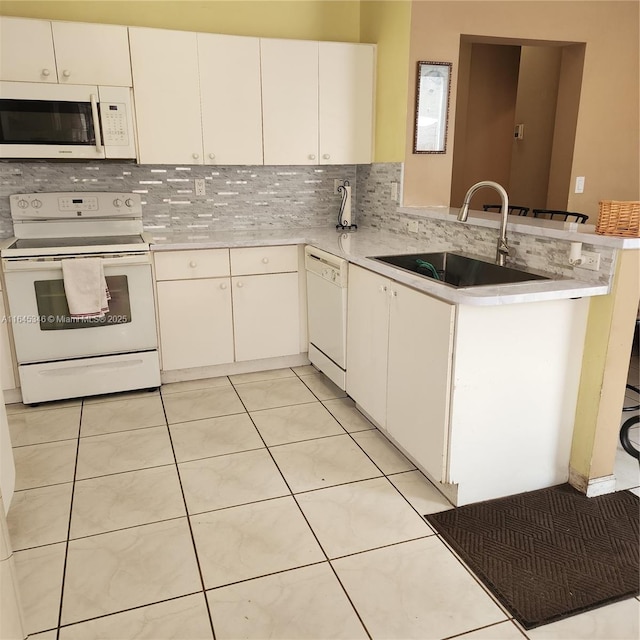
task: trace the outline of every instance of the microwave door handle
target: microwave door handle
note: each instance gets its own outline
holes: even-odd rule
[[[95,138],[96,142],[95,146],[98,153],[103,153],[103,148],[100,130],[100,124],[98,106],[97,97],[95,94],[91,94],[90,97],[91,107],[93,119],[93,125]]]

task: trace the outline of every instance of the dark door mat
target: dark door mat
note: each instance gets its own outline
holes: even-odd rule
[[[425,516],[428,521],[526,630],[613,602],[637,595],[639,591],[639,528],[640,502],[637,496],[628,491],[588,498],[569,485],[565,484],[549,488],[469,505]]]

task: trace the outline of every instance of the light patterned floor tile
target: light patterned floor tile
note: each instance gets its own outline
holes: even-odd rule
[[[355,432],[375,428],[373,424],[358,411],[352,398],[340,398],[336,399],[323,401],[323,403],[327,408],[343,427],[347,432]]]
[[[162,397],[169,424],[185,422],[202,419],[240,413],[244,413],[244,408],[232,386],[223,386],[219,387],[209,388],[169,394]]]
[[[332,561],[339,578],[372,637],[409,640],[423,640],[427,638],[446,638],[505,620],[506,616],[435,535],[425,538],[370,551]]]
[[[368,637],[339,583],[327,563],[321,563],[212,590],[207,592],[213,623],[218,640],[237,638],[260,640],[267,638],[282,639],[315,639],[319,640],[342,639],[354,640]]]
[[[76,476],[78,480],[110,474],[164,465],[173,463],[174,459],[167,426],[136,429],[129,431],[88,437],[80,439]]]
[[[433,535],[433,531],[427,524],[385,478],[373,479],[305,493],[297,496],[297,500],[309,523],[328,556],[333,558],[425,536]]]
[[[61,623],[67,624],[196,592],[202,589],[188,525],[185,518],[132,528],[71,541],[69,545]]]
[[[291,367],[294,373],[299,376],[311,375],[319,373],[319,370],[315,366],[311,365],[301,365],[303,366]]]
[[[81,405],[39,411],[25,411],[8,415],[7,418],[9,426],[12,446],[15,447],[77,438],[80,428]]]
[[[367,430],[353,433],[352,437],[365,452],[382,471],[386,474],[390,474],[413,470],[417,467],[400,451],[382,434],[376,429],[374,430]]]
[[[526,636],[522,633],[512,621],[507,621],[469,632],[456,637],[456,640],[525,640]]]
[[[340,435],[290,444],[275,446],[270,449],[273,456],[291,489],[295,493],[381,476],[380,471],[351,439],[349,435]]]
[[[103,617],[93,620],[61,628],[60,640],[123,640],[128,637],[138,640],[213,640],[213,634],[203,593],[183,597]]]
[[[245,413],[174,424],[170,426],[171,436],[177,460],[180,462],[265,447],[264,443],[250,418]]]
[[[436,513],[453,508],[451,504],[429,481],[419,470],[390,475],[388,479],[393,483],[400,492],[421,515]]]
[[[164,425],[166,424],[162,403],[159,395],[141,398],[121,399],[93,404],[88,404],[83,407],[81,433],[82,437]]]
[[[161,388],[162,395],[180,392],[198,390],[222,387],[227,387],[231,385],[228,377],[224,376],[220,376],[220,377],[191,380],[163,384]]]
[[[77,440],[63,441],[19,447],[13,450],[16,471],[15,490],[19,490],[69,482],[74,479],[74,468],[76,457],[76,451],[78,447]]]
[[[7,414],[14,414],[24,412],[31,412],[55,409],[82,405],[82,398],[74,398],[50,402],[38,403],[34,405],[26,405],[20,402],[7,404],[6,409]]]
[[[66,541],[68,530],[73,482],[15,492],[7,516],[7,520],[12,547],[15,551],[28,548]]]
[[[236,389],[248,411],[252,411],[298,404],[313,402],[316,398],[301,381],[297,376],[285,378],[246,383],[236,385]]]
[[[91,404],[103,403],[118,400],[146,399],[152,397],[158,397],[160,393],[158,389],[144,389],[142,390],[132,390],[86,397],[82,402],[85,407]]]
[[[294,372],[289,368],[280,368],[282,369],[277,369],[231,375],[229,378],[233,384],[241,384],[246,383],[280,379],[284,378],[295,377]]]
[[[186,515],[179,479],[174,465],[171,465],[98,477],[76,482],[74,493],[70,538],[83,537],[168,519],[181,517]]]
[[[189,513],[197,513],[288,495],[289,490],[267,450],[260,449],[250,451],[203,459],[179,464],[180,475]]]
[[[193,533],[206,588],[212,588],[322,561],[325,557],[293,499],[286,497],[191,516]]]
[[[60,603],[65,555],[65,543],[58,543],[14,553],[16,571],[20,592],[27,633],[32,634],[57,627]]]
[[[304,383],[314,394],[319,400],[326,400],[346,397],[347,394],[322,373],[316,373],[314,374],[301,376],[301,379]]]
[[[532,640],[637,640],[640,636],[640,603],[634,597],[603,607],[599,608],[546,625],[526,631],[527,636]]]
[[[344,430],[328,411],[321,403],[316,402],[307,404],[303,404],[251,412],[251,416],[264,440],[268,446],[294,442],[328,436],[344,434]]]

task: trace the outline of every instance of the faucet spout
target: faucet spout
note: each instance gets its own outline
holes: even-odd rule
[[[488,187],[497,191],[501,198],[501,219],[500,234],[498,239],[496,257],[496,263],[501,266],[505,266],[506,257],[509,253],[509,248],[507,242],[506,232],[508,215],[508,196],[506,190],[499,184],[493,181],[480,181],[470,187],[465,196],[462,207],[460,208],[457,219],[462,222],[467,221],[470,200],[477,190]]]

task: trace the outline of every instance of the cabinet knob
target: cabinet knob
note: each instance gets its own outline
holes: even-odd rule
[[[311,154],[307,157],[311,160],[315,160],[316,158],[315,154]]]
[[[262,257],[262,263],[264,264],[268,264],[269,260],[269,258],[268,257],[264,257],[263,259]]]
[[[237,287],[240,288],[242,288],[244,286],[242,281],[241,281],[237,283]]]
[[[214,160],[216,156],[215,155],[214,153],[210,153],[209,156],[210,159],[213,160]]]
[[[330,154],[323,154],[323,159],[327,160],[330,159]]]
[[[196,268],[197,266],[197,262],[193,260],[191,262],[190,260],[189,266],[192,268]]]
[[[70,77],[71,73],[69,70],[63,70],[63,74],[62,72],[63,77],[68,78]]]
[[[395,298],[396,296],[397,298],[397,291],[393,290],[392,292],[391,290],[391,296]]]
[[[199,159],[199,154],[197,153],[193,153],[192,155],[193,159]]]
[[[220,289],[225,290],[227,288],[227,284],[225,283],[221,283],[220,285]]]
[[[388,292],[387,291],[387,286],[385,285],[380,285],[379,290],[379,292],[384,293]]]
[[[46,77],[50,76],[50,70],[46,68],[44,68],[41,73],[42,75],[42,76]]]

